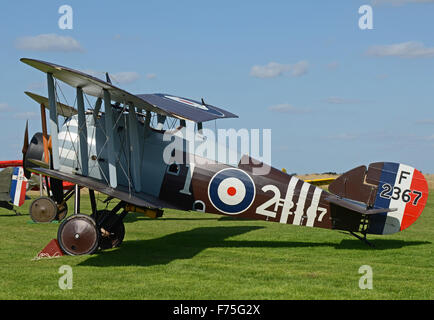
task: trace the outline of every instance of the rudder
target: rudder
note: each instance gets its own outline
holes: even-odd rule
[[[397,210],[371,215],[369,217],[369,224],[366,231],[370,234],[391,234],[405,229],[415,222],[422,212],[427,201],[428,195],[428,185],[425,178],[421,172],[407,165],[398,163],[386,162],[377,162],[369,165],[368,169],[364,166],[359,167],[349,171],[341,176],[329,186],[329,191],[340,196],[364,203],[369,207],[375,209],[395,209]]]

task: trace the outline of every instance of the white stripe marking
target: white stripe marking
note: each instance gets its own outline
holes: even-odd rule
[[[397,173],[392,194],[392,197],[390,201],[389,208],[397,208],[397,211],[387,213],[387,217],[383,231],[383,234],[391,234],[400,231],[401,224],[403,217],[405,208],[407,203],[403,201],[403,194],[405,191],[410,189],[412,180],[413,178],[414,168],[406,165],[400,164]],[[401,189],[399,192],[397,188]]]
[[[281,215],[280,219],[280,223],[286,224],[287,223],[289,214],[293,213],[289,211],[294,205],[292,199],[294,195],[295,187],[299,179],[295,177],[291,177],[291,179],[288,185],[286,195],[284,202],[284,206],[283,206]]]
[[[311,185],[308,183],[304,182],[302,186],[297,204],[297,207],[295,212],[294,213],[294,219],[292,224],[295,225],[300,225],[302,216],[303,216],[305,203],[306,201],[308,191]]]
[[[311,204],[311,205],[308,209],[306,215],[307,215],[307,219],[306,226],[311,227],[313,227],[316,217],[318,209],[320,198],[323,190],[320,188],[315,187],[315,189]]]

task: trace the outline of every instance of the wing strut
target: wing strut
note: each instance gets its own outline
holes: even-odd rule
[[[83,95],[83,91],[81,87],[77,87],[77,96],[78,118],[78,128],[80,148],[79,147],[80,153],[81,170],[83,176],[88,176],[88,151],[87,134],[87,130],[85,113],[85,109]]]
[[[50,131],[52,143],[52,147],[53,169],[55,170],[59,170],[59,154],[58,131],[58,120],[57,113],[56,100],[54,82],[53,76],[51,73],[47,73],[47,77],[48,91],[50,108]]]
[[[130,144],[131,165],[133,181],[136,192],[141,192],[141,180],[140,169],[141,163],[140,158],[141,154],[140,149],[137,122],[137,118],[134,106],[130,105],[128,115],[128,128]]]
[[[107,143],[107,148],[108,146],[107,153],[108,158],[109,174],[110,185],[113,189],[117,187],[117,182],[116,163],[114,146],[113,131],[113,110],[111,104],[111,100],[110,93],[104,89],[104,94],[105,116],[105,127]]]

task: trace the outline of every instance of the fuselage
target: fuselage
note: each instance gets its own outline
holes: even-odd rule
[[[189,152],[188,146],[191,141],[188,134],[179,135],[182,129],[175,129],[170,133],[145,127],[144,123],[138,121],[139,147],[131,152],[134,147],[126,127],[127,115],[119,112],[115,118],[113,126],[117,177],[118,184],[133,189],[139,193],[148,194],[170,202],[184,210],[193,210],[253,219],[257,219],[311,227],[333,228],[330,216],[330,205],[325,199],[329,193],[322,189],[267,165],[256,161],[245,155],[243,156],[232,150],[226,151],[235,155],[239,164],[235,166]],[[107,162],[107,138],[104,132],[104,115],[95,118],[90,114],[86,116],[87,130],[87,139],[89,151],[88,176],[108,183],[109,172]],[[80,167],[78,122],[75,116],[66,120],[59,132],[59,155],[60,171],[81,174]],[[139,173],[136,178],[131,172],[135,161],[139,161]],[[174,143],[175,137],[180,138],[181,143]]]

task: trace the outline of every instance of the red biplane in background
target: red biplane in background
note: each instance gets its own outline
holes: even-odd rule
[[[74,195],[74,213],[62,222],[58,230],[57,240],[64,253],[71,255],[91,254],[100,249],[116,247],[121,244],[125,232],[123,221],[128,212],[141,212],[151,217],[161,217],[164,208],[197,211],[309,227],[343,230],[366,242],[366,234],[391,234],[405,229],[415,222],[425,207],[428,196],[428,187],[424,176],[416,169],[399,163],[381,162],[355,168],[342,175],[330,184],[328,191],[272,167],[241,153],[235,165],[223,162],[188,147],[192,142],[208,140],[203,134],[203,123],[213,120],[238,117],[230,112],[205,103],[168,94],[132,94],[113,85],[108,76],[105,81],[73,69],[35,59],[20,59],[26,64],[45,73],[47,77],[48,98],[26,93],[41,106],[42,133],[36,133],[29,143],[25,138],[23,150],[23,166],[26,177],[32,172],[49,177],[52,197],[36,199],[32,210],[44,205],[52,219],[69,198]],[[75,88],[77,109],[58,102],[58,80]],[[104,194],[108,200],[115,198],[120,200],[112,210],[98,210],[94,190]],[[80,190],[88,187],[92,212],[89,216],[80,211]],[[48,136],[45,115],[45,108],[49,108],[50,137]],[[187,122],[193,124],[194,136],[187,135]],[[65,192],[63,185],[64,180],[76,186]],[[59,128],[58,114],[67,118]],[[96,101],[91,104],[86,96],[94,97]],[[85,100],[89,105],[86,111]]]
[[[40,196],[43,197],[44,189],[49,197],[50,195],[50,185],[49,180],[38,174],[31,174],[29,179],[26,178],[22,166],[23,160],[8,160],[6,161],[0,161],[0,169],[5,169],[0,172],[0,206],[9,210],[13,210],[17,214],[19,214],[14,207],[19,207],[23,205],[26,199],[30,199],[26,196],[26,192],[30,190],[40,191]],[[34,210],[29,213],[34,222],[46,222],[39,219],[43,218],[37,214],[38,210]],[[68,190],[74,187],[74,185],[64,180],[63,185],[64,190]],[[54,218],[61,220],[64,216],[58,215]]]
[[[8,161],[0,161],[0,168],[17,167],[22,167],[22,160],[12,160]]]

